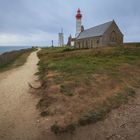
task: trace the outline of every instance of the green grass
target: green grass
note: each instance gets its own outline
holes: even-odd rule
[[[51,127],[51,131],[55,133],[56,135],[61,133],[64,132],[73,133],[75,131],[76,127],[76,125],[74,124],[70,124],[68,125],[64,128],[63,128],[60,126],[59,125],[56,121]]]
[[[69,96],[73,96],[72,90],[71,90],[73,87],[73,85],[69,85],[71,84],[67,85],[64,85],[66,86],[62,85],[60,87],[60,92],[64,94],[65,95]]]
[[[108,113],[113,109],[118,107],[127,102],[128,102],[129,98],[131,97],[135,97],[135,93],[136,94],[134,89],[129,87],[125,87],[123,91],[122,92],[115,95],[107,98],[102,104],[100,107],[90,111],[86,114],[80,118],[78,124],[74,124],[72,123],[66,126],[67,127],[62,127],[57,123],[59,122],[55,122],[51,127],[51,131],[55,133],[55,134],[59,134],[64,132],[73,133],[78,125],[80,125],[84,126],[88,124],[95,123],[99,121],[104,119],[106,117],[107,113]]]
[[[39,114],[43,117],[49,116],[48,115],[50,114],[46,111],[44,111]]]
[[[26,52],[19,56],[14,60],[9,63],[8,63],[4,65],[0,65],[0,72],[2,72],[15,68],[23,65],[23,63],[24,65],[28,57],[33,50],[30,51]]]
[[[124,63],[132,64],[136,61],[140,59],[140,47],[134,48],[127,48],[119,47],[117,48],[109,49],[104,51],[100,50],[92,49],[94,50],[83,52],[85,51],[74,51],[71,53],[64,53],[63,48],[58,49],[54,49],[51,54],[51,49],[45,49],[43,50],[38,54],[41,60],[39,64],[39,69],[41,74],[46,72],[47,71],[52,71],[57,72],[61,74],[60,77],[63,75],[63,78],[60,78],[60,82],[62,80],[75,80],[85,82],[90,81],[91,78],[92,80],[91,74],[95,73],[102,74],[118,74],[116,70],[117,67],[122,65]],[[57,76],[57,80],[59,79]]]
[[[135,97],[135,90],[132,88],[135,87],[140,88],[140,44],[134,44],[134,46],[126,47],[112,47],[104,48],[86,49],[62,48],[45,48],[38,53],[40,59],[39,66],[39,74],[44,86],[42,90],[42,97],[39,103],[39,107],[42,110],[46,110],[48,109],[53,110],[60,104],[60,108],[57,111],[61,110],[62,105],[63,117],[68,116],[67,112],[71,112],[73,117],[65,121],[70,123],[65,126],[61,126],[61,122],[53,124],[51,130],[57,134],[69,130],[73,130],[76,128],[72,126],[84,125],[97,122],[105,117],[107,113],[123,104],[127,103],[130,97]],[[50,72],[54,74],[51,78],[47,77]],[[54,116],[56,117],[58,113],[53,112]],[[55,87],[48,92],[51,87]],[[79,116],[79,110],[81,110],[80,115],[82,116]],[[76,124],[75,120],[79,120]],[[59,89],[55,88],[59,86]],[[49,98],[51,98],[51,102]],[[73,118],[76,116],[77,118]]]
[[[59,129],[61,129],[57,123],[56,121],[51,127],[51,131],[55,133],[55,134],[59,134],[61,130]]]

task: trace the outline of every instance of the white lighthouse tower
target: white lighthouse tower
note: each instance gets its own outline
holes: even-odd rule
[[[58,34],[59,38],[58,41],[59,39],[58,45],[61,47],[65,46],[64,45],[64,35],[63,30],[62,28],[61,33]]]
[[[82,15],[80,9],[77,10],[76,19],[76,37],[80,34],[81,30],[82,23],[81,19],[82,21]]]

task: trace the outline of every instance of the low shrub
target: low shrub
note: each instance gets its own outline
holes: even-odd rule
[[[135,97],[135,90],[129,87],[125,87],[123,91],[119,93],[114,96],[109,97],[103,102],[102,106],[95,111],[95,110],[88,112],[86,115],[79,119],[79,124],[82,125],[86,125],[91,123],[95,123],[100,120],[104,118],[106,115],[108,113],[113,109],[118,107],[127,102],[128,102],[128,98],[131,97]]]
[[[65,48],[61,51],[64,52],[73,51],[75,49],[71,48]]]
[[[75,131],[76,127],[76,125],[74,124],[69,124],[65,129],[66,133],[67,132],[73,133]]]
[[[41,98],[37,105],[37,108],[41,108],[45,107],[45,108],[49,106],[48,100],[42,98],[42,100]]]
[[[63,85],[61,85],[60,88],[60,92],[67,96],[73,96],[73,93],[72,93],[70,88]]]
[[[44,111],[39,114],[43,117],[45,117],[49,115],[49,112],[48,111]]]
[[[57,122],[55,122],[51,127],[51,131],[55,133],[56,134],[60,133],[61,131],[59,126]]]
[[[79,124],[82,125],[84,125],[97,122],[97,121],[102,119],[104,115],[104,112],[100,111],[90,111],[90,112],[79,120]]]

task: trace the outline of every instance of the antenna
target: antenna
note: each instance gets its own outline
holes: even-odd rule
[[[63,28],[61,28],[61,33],[63,33]]]
[[[52,47],[54,47],[54,43],[53,45],[54,41],[52,39],[51,43],[52,41]]]

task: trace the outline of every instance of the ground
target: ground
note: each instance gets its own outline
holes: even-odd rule
[[[50,114],[45,117],[40,117],[40,110],[36,109],[36,104],[39,102],[40,94],[36,96],[36,95],[30,93],[30,88],[29,83],[32,83],[32,86],[38,80],[34,73],[39,74],[42,70],[37,73],[37,67],[38,59],[35,52],[31,53],[27,60],[26,64],[18,68],[7,71],[0,74],[0,139],[3,140],[61,140],[101,140],[140,140],[139,130],[140,131],[140,103],[139,74],[139,69],[137,69],[139,66],[139,49],[135,51],[132,50],[132,53],[127,52],[129,56],[125,54],[122,58],[119,56],[117,61],[111,60],[115,66],[114,62],[125,62],[118,66],[117,67],[118,72],[121,72],[121,76],[127,86],[119,96],[114,96],[118,98],[111,98],[113,102],[112,106],[117,105],[121,103],[121,106],[116,109],[111,108],[110,113],[107,114],[103,119],[85,126],[78,126],[76,130],[72,133],[63,133],[56,135],[50,131],[50,127],[52,124],[52,120],[58,119],[62,115],[72,115],[64,112],[59,114],[59,108],[61,112],[61,106],[58,106],[57,110],[55,110],[56,114]],[[70,110],[73,108],[75,114],[75,107],[80,100],[82,104],[83,102],[81,97],[79,101],[75,98],[80,96],[71,95],[65,95],[65,91],[63,86],[61,86],[63,92],[58,96],[60,94],[52,94],[47,103],[50,103],[51,107],[55,107],[58,103],[61,98],[60,97],[63,97],[61,102],[67,104],[63,104],[63,108],[67,109],[68,106]],[[98,72],[98,74],[94,75],[95,79],[98,77],[97,85],[99,82],[101,87],[102,85],[101,81],[107,81],[106,75],[101,79]],[[86,100],[93,94],[86,92],[88,94],[82,94],[86,99],[83,105],[84,108],[90,105]],[[117,87],[114,85],[118,84],[118,80],[112,84],[113,80],[109,79],[107,84],[112,85],[112,88]],[[110,90],[107,85],[104,85],[105,89],[102,93],[106,93],[103,95],[112,95],[110,91],[109,94],[105,94]],[[56,64],[60,64],[60,60],[58,56],[61,56],[61,60],[64,61],[62,58],[63,53],[57,54],[58,63]],[[105,63],[106,61],[102,63],[101,59],[95,59],[99,62],[96,68],[99,68],[99,63],[101,64]],[[69,102],[64,102],[71,100],[75,101],[75,104],[73,103],[71,107],[69,106]],[[46,73],[51,79],[54,75],[54,73]],[[112,64],[107,61],[107,66],[112,69]],[[103,69],[104,74],[111,74],[105,69]],[[43,86],[46,92],[46,83],[43,82]],[[84,50],[82,53],[85,55],[84,51],[89,54],[89,50]],[[99,94],[94,94],[95,98],[100,97]],[[60,76],[56,72],[54,76]],[[85,83],[84,78],[83,76],[82,82]],[[58,100],[51,99],[58,97]],[[88,101],[92,104],[92,99]],[[67,51],[65,56],[69,56],[68,55]],[[66,69],[68,73],[70,69]],[[56,54],[54,54],[55,59],[56,58]],[[59,68],[59,65],[55,68]],[[78,67],[82,67],[79,64]],[[89,69],[87,66],[85,69]],[[76,63],[75,59],[73,62]],[[87,72],[90,74],[90,71]],[[83,61],[83,59],[79,59]],[[67,63],[63,63],[64,65]],[[95,72],[97,72],[95,68]],[[135,92],[135,94],[131,94]]]
[[[102,119],[113,109],[118,107],[123,104],[127,103],[130,98],[135,96],[135,89],[139,86],[140,82],[140,46],[126,47],[128,46],[121,47],[117,47],[98,48],[92,49],[86,49],[78,50],[67,48],[54,48],[44,49],[38,53],[40,59],[39,66],[39,73],[43,85],[42,89],[38,91],[42,99],[40,101],[37,106],[40,110],[42,116],[46,116],[42,120],[49,125],[46,126],[56,133],[62,132],[70,130],[70,132],[81,125],[85,125],[89,124],[94,123]]]

